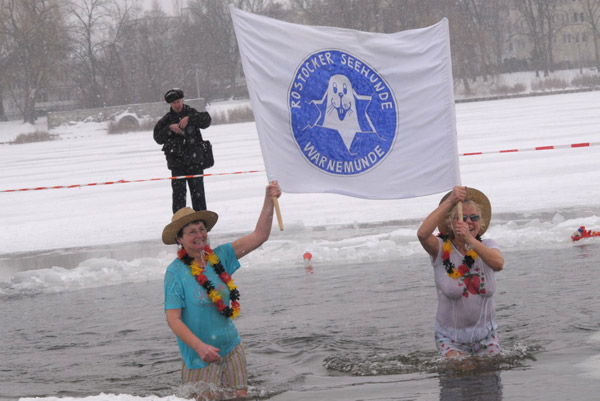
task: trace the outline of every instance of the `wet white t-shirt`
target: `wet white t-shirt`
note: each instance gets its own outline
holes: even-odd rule
[[[437,332],[455,341],[466,343],[476,341],[484,338],[497,329],[493,296],[496,290],[495,272],[478,256],[470,269],[459,268],[463,263],[464,256],[452,245],[450,260],[463,275],[457,279],[452,278],[448,275],[442,260],[443,242],[441,238],[437,238],[439,242],[439,249],[436,258],[431,257],[438,299],[438,305],[435,326]],[[489,248],[499,248],[497,242],[492,239],[483,239],[482,243]]]

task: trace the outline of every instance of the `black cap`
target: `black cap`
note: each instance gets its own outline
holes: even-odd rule
[[[179,99],[184,98],[184,94],[182,90],[178,88],[174,88],[167,91],[164,96],[166,103],[170,103]]]

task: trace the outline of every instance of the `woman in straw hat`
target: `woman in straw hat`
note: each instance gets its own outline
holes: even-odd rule
[[[438,305],[435,323],[435,331],[436,345],[440,355],[448,357],[455,356],[494,354],[500,351],[497,334],[493,296],[496,290],[495,272],[503,269],[504,261],[496,241],[488,238],[481,239],[489,224],[491,216],[491,207],[488,198],[480,191],[462,186],[457,186],[442,198],[439,205],[423,222],[417,233],[419,241],[430,256],[434,271],[434,276],[438,297]],[[440,232],[438,236],[432,235],[437,226]]]
[[[207,385],[199,390],[212,399],[222,396],[245,397],[247,392],[246,358],[239,335],[233,320],[240,313],[239,292],[231,276],[240,266],[238,259],[255,250],[269,238],[273,219],[274,199],[281,195],[281,189],[275,180],[267,186],[263,207],[253,232],[232,242],[211,249],[208,244],[208,233],[216,224],[218,217],[216,213],[207,210],[195,211],[188,207],[178,210],[163,231],[162,239],[165,244],[179,244],[178,256],[168,267],[164,277],[165,307],[168,325],[176,335],[183,359],[182,380],[184,384],[201,382]],[[199,387],[194,385],[194,390],[198,391]]]

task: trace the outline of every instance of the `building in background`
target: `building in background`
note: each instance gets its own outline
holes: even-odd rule
[[[382,1],[370,3],[374,8],[388,7],[385,12],[370,10],[368,25],[355,14],[366,10],[364,3],[348,4],[349,16],[342,17],[340,11],[328,13],[328,0],[310,2],[316,8],[304,8],[292,2],[283,7],[273,7],[262,13],[280,19],[304,24],[342,26],[355,29],[389,32],[425,26],[438,21],[443,16],[449,17],[453,49],[454,79],[464,86],[478,78],[519,71],[537,71],[541,76],[560,69],[579,69],[581,73],[596,69],[599,62],[593,23],[599,16],[585,6],[590,2],[600,6],[600,0],[554,0],[550,1],[476,0],[422,0]],[[92,73],[78,57],[66,60],[61,73],[37,88],[35,109],[38,116],[52,112],[157,102],[168,87],[181,87],[193,97],[203,97],[208,101],[246,97],[247,91],[227,9],[227,2],[223,2],[219,10],[180,8],[178,13],[165,13],[160,10],[151,10],[125,21],[119,27],[121,35],[92,58],[100,66]],[[21,98],[26,97],[16,88],[6,88],[15,81],[6,75],[1,93],[4,116],[9,119],[22,119]],[[97,84],[92,86],[90,76],[97,78]],[[526,8],[530,5],[536,6],[532,11]]]

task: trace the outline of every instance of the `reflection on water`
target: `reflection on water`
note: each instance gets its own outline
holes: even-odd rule
[[[244,312],[237,324],[248,355],[250,383],[256,390],[254,399],[292,399],[300,393],[308,399],[348,400],[338,382],[354,389],[372,382],[393,394],[413,389],[408,399],[424,399],[424,393],[445,400],[500,400],[518,387],[522,399],[596,399],[597,377],[581,375],[572,367],[595,353],[589,338],[600,330],[600,311],[598,307],[598,267],[600,263],[600,246],[505,252],[505,270],[498,275],[500,291],[495,298],[503,354],[476,361],[474,370],[460,372],[438,357],[433,338],[433,323],[436,308],[435,287],[427,255],[406,258],[387,263],[324,264],[314,259],[310,272],[300,262],[296,268],[266,269],[239,269],[235,282],[243,288]],[[9,340],[0,349],[0,398],[53,395],[87,395],[100,393],[155,394],[172,395],[179,385],[180,360],[175,337],[164,322],[162,279],[148,280],[148,269],[164,270],[165,261],[146,258],[141,264],[119,263],[112,271],[101,263],[85,263],[93,272],[82,277],[85,284],[98,274],[101,287],[58,287],[65,291],[0,295],[0,333]],[[126,284],[108,285],[127,273],[145,278]],[[557,379],[562,388],[531,387],[532,383]],[[315,387],[329,391],[334,397],[321,398],[308,395]],[[527,375],[513,374],[523,366],[529,370]],[[597,365],[585,367],[597,375]],[[377,399],[398,399],[384,395]]]
[[[574,248],[576,248],[579,252],[579,258],[583,259],[587,259],[594,256],[597,252],[598,245],[597,243],[589,244],[585,243],[581,243],[579,244],[575,244]]]
[[[502,385],[499,371],[485,373],[466,376],[444,374],[440,374],[439,378],[440,382],[440,401],[502,401]]]
[[[336,354],[325,358],[323,365],[328,370],[356,376],[369,376],[403,374],[420,372],[425,373],[438,373],[442,376],[458,378],[473,374],[478,375],[492,373],[525,366],[528,361],[535,361],[535,354],[543,351],[539,346],[517,347],[510,347],[506,346],[500,354],[489,356],[476,356],[465,358],[441,358],[435,350],[427,352],[421,351],[409,354],[379,353],[368,355],[353,353]]]

